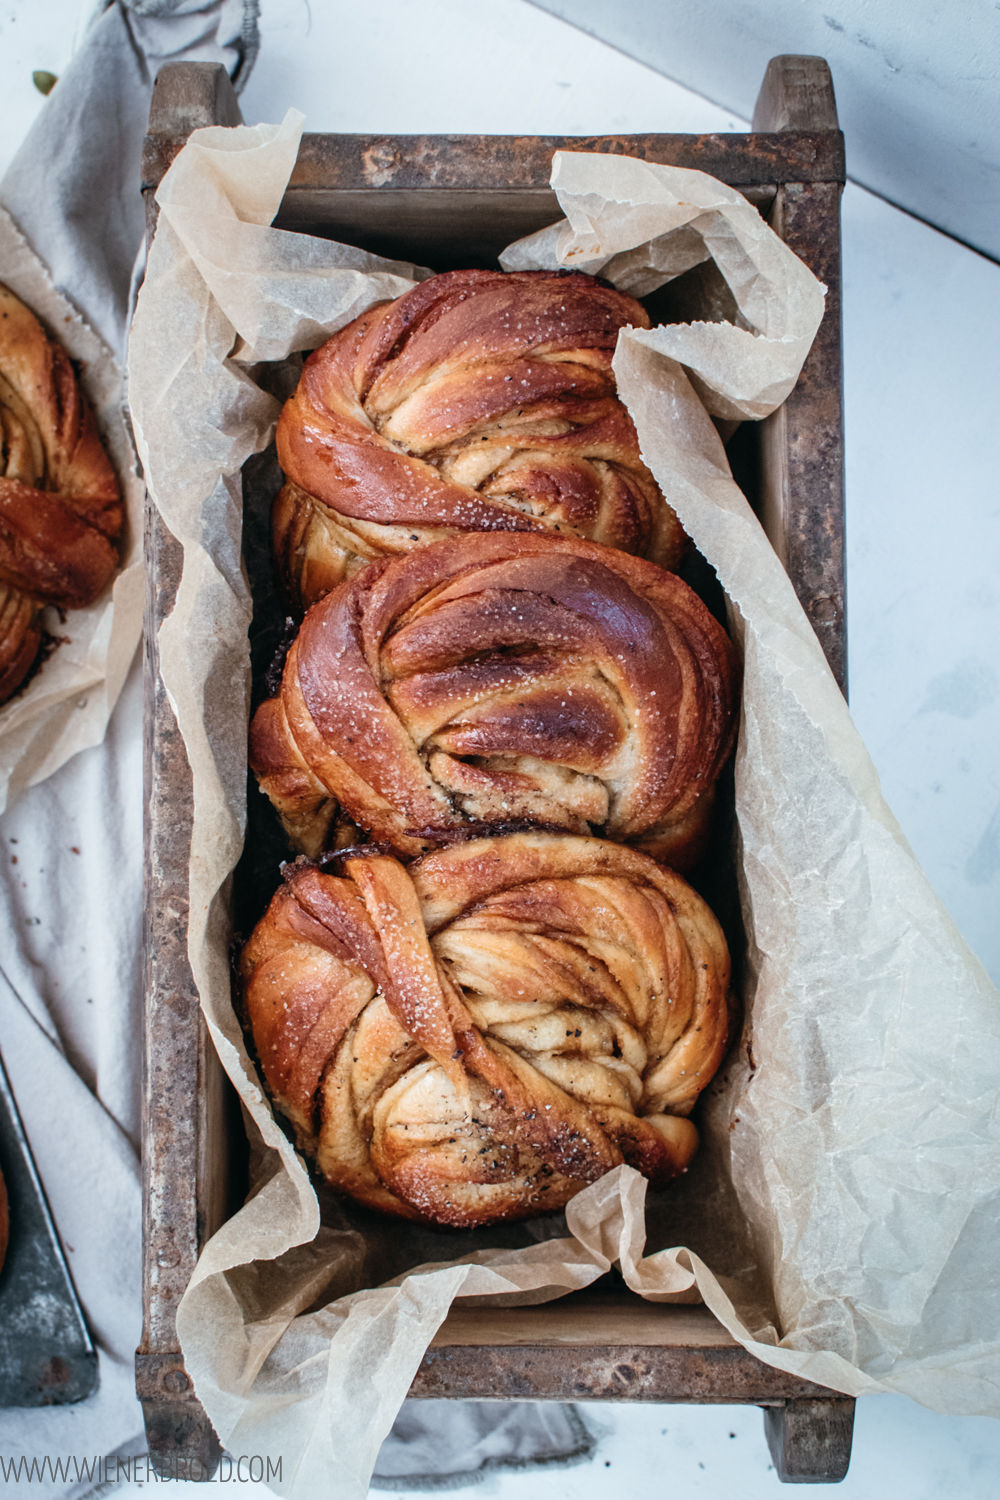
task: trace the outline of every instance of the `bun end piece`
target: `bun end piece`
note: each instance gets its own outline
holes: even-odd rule
[[[98,435],[96,423],[67,355],[26,307],[6,288],[0,285],[0,703],[22,686],[36,661],[42,639],[41,610],[50,604],[64,610],[85,607],[95,602],[110,581],[117,565],[122,516],[120,488]]]
[[[625,327],[649,328],[649,318],[637,300],[581,273],[456,271],[434,277],[356,319],[308,358],[296,391],[283,410],[277,430],[278,457],[287,477],[272,514],[274,553],[286,595],[293,606],[308,607],[366,563],[470,532],[556,534],[589,540],[677,569],[689,548],[688,539],[641,457],[634,425],[618,394],[612,363],[618,332]]]
[[[729,951],[712,912],[681,877],[633,850],[592,839],[527,832],[451,845],[405,868],[391,856],[347,853],[342,877],[329,874],[304,860],[285,868],[285,881],[240,957],[244,1005],[268,1089],[327,1182],[371,1207],[423,1222],[466,1228],[560,1209],[588,1183],[625,1161],[661,1187],[685,1172],[699,1142],[689,1111],[725,1055],[731,1028]]]

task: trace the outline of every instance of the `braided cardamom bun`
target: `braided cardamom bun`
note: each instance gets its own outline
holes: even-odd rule
[[[587,1184],[624,1161],[661,1186],[685,1170],[699,1139],[687,1115],[724,1056],[730,1031],[729,956],[717,919],[680,876],[635,851],[598,840],[532,833],[471,841],[429,854],[406,869],[389,856],[345,858],[346,878],[334,877],[303,861],[285,867],[285,881],[242,953],[240,971],[246,1012],[268,1087],[327,1181],[371,1206],[414,1219],[465,1227],[558,1209]]]
[[[441,274],[355,320],[308,358],[296,393],[283,410],[276,435],[279,459],[288,481],[273,508],[273,538],[279,572],[289,597],[308,606],[366,561],[468,531],[561,531],[650,558],[668,569],[680,565],[687,539],[641,458],[634,426],[618,395],[611,365],[619,328],[651,326],[640,303],[582,273],[472,271]]]
[[[735,729],[736,677],[732,647],[723,630],[687,584],[652,564],[591,543],[543,535],[473,534],[370,565],[310,609],[286,661],[279,696],[260,706],[251,726],[251,764],[298,847],[311,856],[323,850],[338,801],[355,823],[402,854],[417,854],[472,822],[526,821],[638,844],[675,867],[688,868],[703,848],[715,781],[730,751]]]
[[[0,703],[12,695],[31,669],[41,641],[40,609],[47,604],[76,609],[91,604],[105,588],[115,570],[122,515],[119,485],[100,441],[93,414],[80,389],[68,357],[27,308],[6,288],[0,285]]]

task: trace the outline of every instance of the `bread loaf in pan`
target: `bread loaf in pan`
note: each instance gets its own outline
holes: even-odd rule
[[[573,273],[470,270],[441,274],[356,319],[308,358],[296,393],[283,410],[277,433],[278,455],[287,480],[272,513],[275,555],[287,596],[295,603],[309,605],[366,562],[468,531],[555,532],[599,542],[675,568],[687,550],[687,539],[642,460],[632,420],[619,398],[611,365],[619,328],[650,326],[640,302],[589,276]]]
[[[675,867],[687,868],[703,849],[716,779],[734,741],[738,676],[732,647],[723,629],[685,583],[652,564],[595,544],[545,534],[468,535],[370,565],[310,609],[286,660],[279,694],[259,707],[251,727],[251,764],[299,849],[312,856],[326,848],[337,804],[370,836],[411,857],[471,822],[529,821],[635,844]]]
[[[118,561],[117,546],[122,524],[121,490],[100,440],[93,414],[81,390],[69,358],[22,302],[0,285],[0,703],[16,691],[31,671],[42,641],[41,609],[48,603],[64,609],[85,607],[95,601],[112,577]]]
[[[593,839],[529,832],[456,844],[409,865],[375,852],[344,858],[344,875],[332,875],[303,860],[285,868],[285,880],[240,956],[243,1001],[267,1086],[326,1180],[366,1204],[410,1219],[467,1227],[558,1209],[584,1186],[624,1160],[662,1187],[686,1169],[697,1145],[697,1130],[686,1116],[723,1057],[730,1033],[729,956],[720,926],[705,903],[681,877],[634,850]]]

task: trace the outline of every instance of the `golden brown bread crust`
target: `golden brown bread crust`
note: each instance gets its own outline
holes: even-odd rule
[[[75,609],[93,603],[109,581],[118,562],[116,544],[121,530],[122,512],[119,486],[100,440],[92,411],[83,396],[67,355],[46,333],[32,313],[7,289],[0,285],[0,703],[16,690],[32,666],[41,639],[40,610],[45,603]]]
[[[314,856],[322,849],[337,801],[359,826],[404,855],[416,854],[470,823],[524,821],[635,843],[676,867],[687,868],[702,851],[715,782],[735,736],[737,675],[732,647],[722,629],[685,583],[652,564],[587,542],[534,534],[473,534],[369,566],[310,610],[286,661],[280,695],[259,708],[251,727],[251,764],[299,848]]]
[[[685,1170],[698,1141],[687,1115],[724,1056],[731,1027],[728,950],[715,916],[680,876],[633,850],[592,839],[526,833],[453,845],[405,868],[389,856],[346,857],[343,879],[302,861],[285,868],[285,881],[241,954],[240,973],[246,1010],[268,1088],[328,1181],[364,1203],[410,1218],[460,1227],[558,1210],[581,1188],[624,1160],[661,1186]]]
[[[427,280],[392,303],[381,304],[342,330],[308,358],[296,393],[283,409],[277,432],[278,455],[288,480],[272,511],[275,556],[287,595],[304,606],[314,602],[365,562],[468,531],[561,531],[650,558],[668,569],[679,565],[688,542],[641,458],[634,426],[618,396],[611,363],[620,327],[650,327],[646,313],[637,301],[585,275],[544,272],[503,273],[478,270],[450,272]]]

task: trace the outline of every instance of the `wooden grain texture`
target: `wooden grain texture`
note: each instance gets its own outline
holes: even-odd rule
[[[275,223],[280,228],[358,244],[386,257],[432,264],[435,270],[492,266],[505,245],[548,225],[561,215],[549,183],[553,156],[557,149],[634,156],[644,160],[695,169],[728,181],[765,212],[783,182],[842,182],[844,172],[842,136],[826,129],[758,135],[686,135],[654,134],[604,137],[303,135],[296,164]],[[143,158],[143,183],[155,227],[154,190],[187,137],[185,128],[173,128],[174,118],[190,118],[194,88],[187,84],[183,104],[159,111],[163,128],[147,135]],[[433,262],[427,246],[436,247]],[[199,81],[207,97],[207,80]]]
[[[509,1346],[544,1344],[555,1346],[633,1344],[669,1347],[739,1347],[725,1328],[704,1305],[678,1305],[650,1303],[631,1293],[587,1290],[539,1306],[487,1308],[453,1307],[432,1342],[431,1348],[491,1344]]]
[[[276,224],[435,265],[484,264],[508,241],[552,221],[557,212],[548,182],[552,153],[559,148],[626,154],[698,168],[741,188],[830,287],[827,316],[796,392],[762,434],[763,518],[835,668],[843,661],[842,432],[840,409],[839,198],[845,164],[830,90],[825,94],[813,59],[790,59],[772,63],[759,108],[760,133],[734,136],[480,137],[306,136]],[[144,1083],[144,1332],[137,1358],[137,1390],[143,1403],[150,1453],[168,1475],[181,1460],[210,1471],[220,1450],[178,1353],[174,1315],[200,1249],[225,1210],[225,1089],[206,1035],[186,956],[187,868],[191,822],[191,780],[186,755],[158,670],[156,633],[172,608],[179,576],[180,550],[154,511],[147,509],[146,849],[146,1067]],[[412,1395],[505,1399],[755,1402],[772,1408],[772,1434],[792,1482],[820,1482],[850,1455],[845,1398],[786,1376],[748,1355],[703,1308],[654,1308],[625,1293],[606,1305],[577,1298],[539,1308],[451,1313],[414,1380]],[[237,124],[239,110],[224,70],[207,64],[172,64],[157,78],[143,163],[150,240],[155,229],[155,187],[192,129],[209,123]]]
[[[780,1404],[805,1398],[828,1398],[831,1393],[811,1382],[783,1374],[747,1353],[705,1306],[652,1304],[625,1290],[614,1293],[587,1290],[538,1307],[452,1309],[431,1344],[411,1386],[410,1397],[581,1401],[624,1399],[634,1401]]]
[[[848,1471],[852,1447],[855,1406],[854,1398],[826,1393],[820,1396],[806,1396],[765,1411],[765,1432],[777,1476],[782,1483],[837,1483],[844,1479]]]
[[[147,245],[151,243],[156,228],[157,208],[154,193],[173,157],[194,130],[212,125],[235,126],[243,123],[235,90],[226,69],[222,65],[206,62],[189,62],[182,64],[167,65],[156,78],[152,95],[148,128],[143,147],[141,184],[146,207]],[[174,141],[176,145],[169,158],[160,152],[159,143],[163,141]]]
[[[753,132],[822,132],[840,133],[832,75],[825,58],[808,55],[783,55],[774,58],[769,62],[753,114],[752,126]]]
[[[173,609],[181,574],[182,551],[146,495],[144,523],[144,551],[146,574],[144,689],[144,1059],[142,1092],[143,1262],[143,1333],[136,1355],[137,1394],[142,1403],[150,1458],[165,1476],[176,1475],[178,1463],[194,1466],[207,1477],[216,1466],[222,1450],[205,1412],[196,1399],[179,1352],[174,1316],[204,1241],[224,1221],[227,1132],[222,1068],[209,1040],[187,956],[188,872],[193,806],[191,773],[183,743],[159,670],[158,629]],[[224,68],[200,63],[164,70],[154,88],[150,127],[190,130],[215,123],[240,123],[232,87]],[[148,242],[155,231],[152,194],[147,195]]]
[[[771,214],[771,224],[828,288],[824,317],[797,384],[781,409],[762,424],[764,522],[842,691],[847,694],[847,628],[842,370],[842,315],[840,259],[840,188],[835,184],[788,184],[779,189]]]
[[[770,225],[828,288],[823,320],[795,389],[781,408],[761,424],[761,522],[785,567],[842,691],[847,694],[847,660],[840,207],[841,183],[800,180],[779,185],[769,215]],[[754,128],[790,133],[823,122],[831,135],[837,132],[836,104],[829,68],[822,58],[791,56],[771,60],[754,116]]]
[[[337,193],[418,190],[496,192],[531,190],[549,195],[552,156],[559,150],[634,156],[644,160],[699,170],[752,192],[787,181],[842,181],[844,177],[844,141],[839,132],[822,127],[781,133],[681,135],[660,134],[592,136],[304,134],[277,222],[310,214],[304,206],[312,195],[318,203]],[[194,89],[185,81],[184,103],[161,109],[146,138],[143,155],[143,188],[155,187],[187,139]],[[172,73],[166,68],[159,78],[173,90]]]
[[[640,1343],[557,1346],[546,1344],[503,1346],[492,1344],[430,1347],[419,1368],[409,1393],[412,1398],[433,1399],[599,1401],[623,1400],[662,1403],[784,1405],[805,1399],[830,1398],[828,1390],[769,1367],[741,1348],[653,1345]]]

